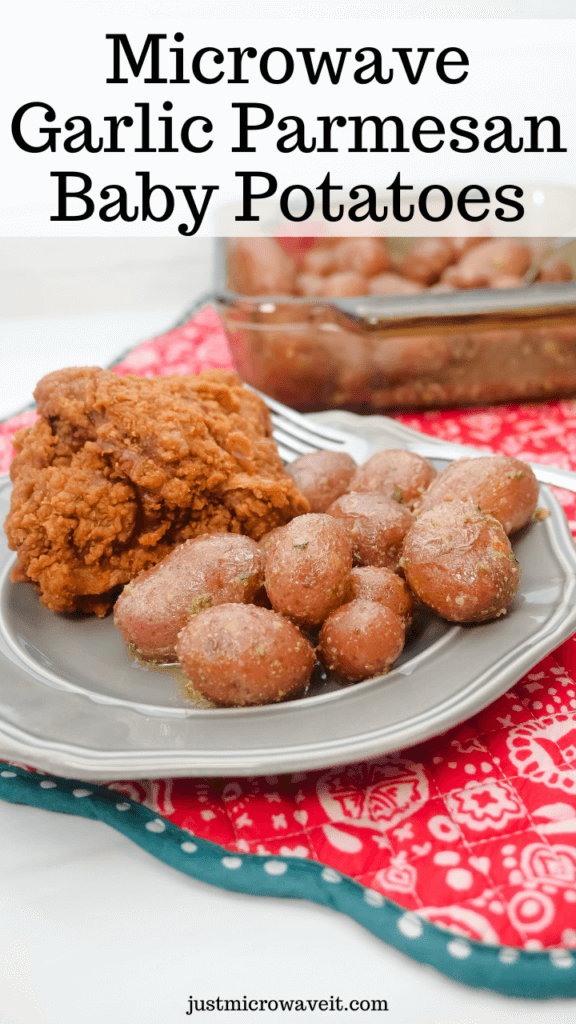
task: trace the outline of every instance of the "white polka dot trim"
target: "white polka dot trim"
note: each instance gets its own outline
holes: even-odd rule
[[[540,951],[544,949],[543,944],[540,940],[536,939],[529,939],[524,943],[524,948],[529,951]]]
[[[230,856],[224,856],[221,861],[224,867],[228,869],[233,870],[240,868],[242,864],[242,858],[238,857]]]
[[[400,932],[406,937],[410,939],[420,938],[423,932],[423,925],[421,920],[416,914],[408,912],[400,917],[397,922],[397,926]]]
[[[385,901],[384,896],[380,893],[374,890],[370,889],[366,889],[364,893],[364,900],[369,906],[376,907],[380,907],[384,905]]]
[[[511,947],[502,947],[498,954],[498,958],[501,963],[506,965],[515,963],[519,958],[519,950]]]
[[[160,833],[164,831],[166,827],[165,823],[161,819],[157,818],[153,820],[146,823],[146,829],[154,833]]]
[[[288,866],[285,862],[277,860],[271,860],[264,863],[264,869],[269,875],[278,876],[284,874],[287,870]]]
[[[571,953],[565,949],[550,949],[549,954],[550,960],[553,965],[558,968],[568,968],[572,967],[574,963],[574,959]]]
[[[469,943],[464,939],[457,938],[451,941],[447,945],[447,950],[450,954],[452,956],[458,959],[465,959],[471,954],[472,949]]]
[[[341,875],[333,869],[326,866],[321,872],[321,876],[324,881],[331,883],[339,883],[341,880]]]
[[[397,918],[396,927],[406,939],[417,940],[424,934],[424,923],[417,913],[406,911]],[[559,969],[570,969],[576,965],[576,956],[573,951],[563,948],[548,949],[548,954],[551,965]],[[446,951],[454,958],[464,960],[471,956],[473,948],[466,938],[458,936],[447,942]],[[454,868],[447,872],[446,880],[453,888],[461,889],[469,888],[469,873],[466,869]],[[270,876],[281,876],[287,872],[289,865],[281,859],[269,859],[262,864],[264,869]],[[514,965],[520,958],[520,950],[512,947],[501,947],[497,953],[499,962],[504,965]],[[363,893],[364,902],[375,909],[385,905],[386,900],[382,893],[366,887]],[[436,864],[444,866],[457,865],[459,856],[451,851],[443,851],[434,858]],[[322,879],[327,883],[334,884],[342,881],[342,874],[326,865],[321,872]],[[228,855],[221,858],[222,865],[228,870],[238,870],[243,864],[243,857]],[[166,831],[166,823],[159,817],[145,823],[146,829],[154,834]],[[186,840],[180,844],[182,851],[188,854],[197,853],[198,847],[194,841]],[[93,795],[93,791],[83,788],[74,788],[71,795],[79,799]],[[57,783],[49,779],[42,779],[39,784],[41,788],[48,790],[57,788]],[[131,808],[131,802],[123,801],[115,804],[117,811],[124,812]],[[17,772],[3,769],[0,774],[4,778],[17,778]],[[535,939],[526,943],[526,949],[538,949],[543,947]],[[505,853],[514,853],[514,848],[510,846],[503,849]]]

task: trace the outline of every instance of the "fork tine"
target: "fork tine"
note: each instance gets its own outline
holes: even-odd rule
[[[319,450],[318,445],[312,445],[299,439],[291,432],[289,433],[282,429],[283,423],[282,426],[275,426],[273,432],[273,436],[276,442],[282,444],[292,450],[296,456],[303,454],[315,452]]]
[[[292,462],[297,457],[297,453],[296,453],[291,449],[287,448],[281,444],[277,443],[278,452],[283,463],[287,464]]]
[[[345,439],[334,440],[334,439],[325,435],[314,433],[313,428],[309,430],[307,422],[302,426],[296,424],[281,417],[277,413],[272,413],[271,417],[275,430],[284,432],[288,436],[298,441],[313,450],[325,449],[337,451],[342,451],[345,444]],[[305,446],[302,451],[306,450]]]
[[[320,450],[343,451],[351,455],[358,464],[362,464],[368,456],[370,449],[367,439],[328,427],[305,417],[256,389],[251,388],[265,403],[270,411],[273,424],[273,435],[278,444],[278,451],[283,461],[288,463],[304,452]],[[396,432],[402,432],[401,446],[424,457],[449,461],[466,456],[478,457],[490,453],[485,450],[452,444],[431,438],[419,432],[396,425]],[[576,493],[576,472],[567,469],[530,462],[529,464],[540,482],[554,485]]]
[[[269,409],[273,426],[273,435],[279,446],[279,452],[284,461],[293,461],[299,454],[324,450],[347,453],[359,464],[363,463],[368,456],[370,449],[368,441],[357,435],[333,428],[308,418],[252,387],[246,385],[262,399]]]
[[[307,441],[317,448],[329,448],[333,450],[342,450],[348,439],[345,435],[322,424],[318,424],[299,414],[294,414],[289,417],[284,413],[277,413],[271,409],[271,417],[274,422],[281,423],[284,428],[289,430],[302,439]]]
[[[301,438],[308,441],[316,448],[323,447],[325,441],[331,441],[333,446],[343,447],[350,438],[342,432],[310,420],[295,411],[255,389],[251,389],[257,393],[267,405],[272,414],[273,422],[275,413],[278,422],[287,427],[286,420],[298,431]]]

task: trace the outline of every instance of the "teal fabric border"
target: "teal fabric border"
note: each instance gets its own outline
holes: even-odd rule
[[[224,889],[255,895],[306,899],[349,916],[382,940],[417,961],[431,965],[450,978],[473,987],[484,988],[503,995],[533,999],[576,998],[576,952],[562,949],[536,952],[486,945],[454,935],[437,927],[351,879],[320,863],[301,858],[232,853],[215,843],[196,837],[145,807],[104,786],[30,772],[4,763],[0,775],[0,799],[99,820],[117,830],[148,852],[170,866],[192,877]]]

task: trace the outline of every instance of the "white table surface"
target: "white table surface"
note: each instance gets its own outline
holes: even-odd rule
[[[574,1024],[575,1001],[530,1002],[467,989],[387,947],[350,919],[304,901],[278,900],[227,893],[185,876],[156,860],[102,823],[0,802],[0,1024],[170,1024],[187,1019],[188,997],[300,998],[388,999],[387,1024]],[[0,376],[0,416],[7,416],[29,400],[31,388],[42,373],[63,365],[109,362],[119,351],[174,322],[181,306],[86,316],[0,321],[2,369]],[[317,1020],[327,1016],[318,1011],[312,1015],[268,1013],[250,1015],[262,1020]],[[218,1022],[238,1021],[238,1013],[214,1013]]]

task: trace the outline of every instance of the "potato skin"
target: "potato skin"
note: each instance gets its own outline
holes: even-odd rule
[[[343,603],[348,594],[352,557],[351,543],[343,526],[328,515],[310,513],[296,518],[288,524],[268,555],[265,568],[265,584],[267,593],[273,608],[303,626],[310,627],[320,624],[330,612]]]
[[[354,560],[357,565],[371,565],[385,567],[394,571],[398,571],[403,539],[413,522],[413,515],[407,508],[383,494],[375,492],[366,493],[350,492],[337,499],[327,510],[327,514],[340,520],[346,528],[352,544]]]
[[[324,297],[334,297],[332,298],[362,296],[368,294],[368,282],[366,278],[357,272],[352,270],[335,272],[322,279],[323,283],[320,295]]]
[[[438,475],[422,498],[418,506],[418,512],[427,511],[441,502],[467,499],[471,500],[484,511],[489,513],[499,521],[508,535],[525,526],[536,510],[539,492],[539,485],[531,468],[527,463],[509,456],[495,455],[483,457],[459,459],[452,463]]]
[[[383,374],[386,380],[400,382],[418,379],[424,374],[435,374],[450,363],[452,356],[451,344],[447,338],[437,334],[418,336],[414,335],[392,336],[383,337],[377,344],[373,354],[374,367],[378,373]]]
[[[246,237],[230,240],[227,257],[228,275],[228,287],[239,294],[254,295],[284,295],[293,293],[295,270],[295,263],[274,238],[264,237]]]
[[[305,297],[318,297],[323,295],[323,291],[325,278],[321,275],[312,271],[305,271],[296,275],[295,282],[295,290],[296,294]]]
[[[176,648],[179,661],[191,687],[219,706],[254,706],[277,702],[297,696],[308,684],[315,661],[314,649],[294,625],[272,610],[251,605],[225,603],[213,607],[199,614],[182,629],[178,637]]]
[[[423,291],[423,286],[414,281],[393,272],[384,272],[370,279],[368,289],[370,294],[378,295],[415,294]]]
[[[437,474],[435,468],[424,458],[405,450],[387,449],[374,454],[363,465],[359,467],[351,481],[349,490],[359,492],[376,492],[381,493],[412,508],[429,486]]]
[[[391,610],[378,602],[366,600],[353,600],[334,611],[326,620],[320,632],[318,651],[320,658],[329,670],[350,681],[357,681],[386,672],[403,649],[405,632],[402,622]]]
[[[437,281],[443,271],[456,260],[456,252],[450,238],[437,237],[422,238],[412,246],[400,264],[399,269],[403,275],[424,285],[430,285]]]
[[[456,260],[460,260],[469,250],[478,246],[491,239],[487,236],[468,236],[464,237],[453,237],[449,239],[454,250]]]
[[[351,572],[350,595],[351,600],[360,600],[375,601],[384,605],[400,618],[406,628],[413,618],[416,603],[415,597],[404,580],[397,574],[386,568],[373,566],[354,567]]]
[[[551,255],[543,259],[536,280],[540,282],[564,282],[571,281],[574,275],[571,266],[565,261],[555,254]]]
[[[114,622],[127,644],[133,644],[143,658],[158,661],[175,660],[176,636],[191,616],[208,607],[225,602],[252,602],[264,584],[265,550],[250,538],[235,534],[221,533],[203,535],[180,544],[155,566],[139,575],[124,588],[114,607]]]
[[[408,584],[419,599],[447,620],[461,623],[489,621],[505,613],[517,592],[520,580],[520,567],[501,524],[490,515],[478,509],[472,501],[452,501],[438,505],[417,519],[405,539],[401,562]]]
[[[336,269],[340,271],[353,271],[365,277],[370,277],[388,270],[392,268],[392,260],[383,240],[377,238],[363,237],[361,238],[347,238],[342,241],[334,248],[333,253]]]
[[[512,274],[500,274],[494,276],[491,280],[491,287],[497,289],[523,288],[527,285],[521,276]]]
[[[327,275],[337,270],[334,255],[334,247],[314,245],[302,256],[301,265],[304,272],[319,276]]]
[[[336,271],[325,276],[311,272],[305,272],[297,275],[295,282],[296,294],[308,297],[328,297],[332,298],[361,296],[368,294],[368,280],[356,272],[351,271]]]
[[[284,530],[283,526],[275,527],[262,536],[258,542],[258,544],[265,552],[267,558],[276,544],[278,538]]]
[[[502,275],[510,275],[522,276],[531,264],[532,251],[526,243],[518,239],[507,239],[501,238],[487,241],[469,250],[455,266],[449,266],[443,274],[442,279],[460,289],[491,287],[494,280]]]
[[[319,451],[302,455],[286,467],[286,471],[294,480],[298,488],[308,500],[312,513],[324,513],[331,503],[348,490],[352,478],[357,469],[357,465],[349,454],[342,452]]]

